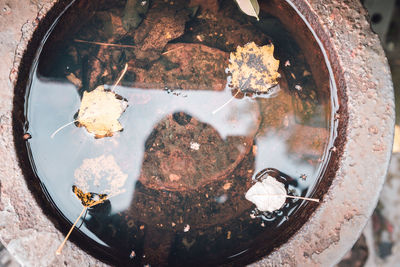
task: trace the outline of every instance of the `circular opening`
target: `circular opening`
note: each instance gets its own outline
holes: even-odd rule
[[[48,16],[47,26],[43,25],[28,49],[31,56],[30,81],[18,81],[27,87],[23,105],[15,105],[18,112],[24,109],[24,129],[26,148],[19,156],[24,162],[29,154],[28,176],[36,175],[41,188],[35,193],[47,196],[43,207],[51,207],[67,231],[83,211],[73,235],[76,242],[99,258],[117,264],[139,264],[168,265],[247,263],[255,261],[283,243],[306,222],[318,204],[291,198],[272,211],[265,211],[246,195],[255,184],[263,182],[269,175],[283,185],[288,195],[321,198],[332,180],[326,174],[335,135],[336,90],[323,51],[302,19],[288,4],[274,1],[261,3],[260,20],[242,13],[233,1],[151,1],[102,1],[98,2],[79,0],[64,8],[68,2],[60,2]]]

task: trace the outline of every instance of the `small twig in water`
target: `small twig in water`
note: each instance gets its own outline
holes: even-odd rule
[[[128,68],[128,64],[126,63],[124,68],[120,76],[114,85],[111,90],[114,91],[115,87],[117,86],[124,76]]]
[[[163,52],[162,55],[168,54],[169,53],[180,49],[184,47],[185,46],[181,46],[174,48],[170,50]]]
[[[56,252],[56,255],[60,255],[63,248],[70,235],[78,222],[83,215],[86,211],[89,208],[104,202],[106,200],[104,199],[100,200],[99,200],[88,206],[84,206],[80,214],[70,229],[68,233],[61,244],[58,248]]]
[[[299,199],[304,200],[311,201],[319,203],[320,201],[319,199],[311,198],[296,196],[289,195],[285,195],[286,198]],[[268,194],[268,196],[283,196],[280,194]]]
[[[68,126],[78,121],[76,120],[73,121],[68,123],[63,125],[64,126],[59,127],[56,131],[54,131],[51,135],[52,140],[56,134],[63,129]]]
[[[133,48],[136,46],[131,45],[115,44],[111,43],[107,43],[91,41],[87,41],[78,39],[74,39],[75,42],[81,43],[85,43],[98,45],[105,46],[116,47],[129,48]]]
[[[296,196],[286,195],[287,198],[300,199],[309,201],[313,201],[318,203],[321,201],[318,199],[311,198]]]
[[[82,210],[81,214],[79,216],[74,223],[66,236],[64,240],[58,248],[56,252],[56,255],[60,255],[63,248],[70,235],[78,222],[84,213],[87,209],[88,207],[85,206]]]

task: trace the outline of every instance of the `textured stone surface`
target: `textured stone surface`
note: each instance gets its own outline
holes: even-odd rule
[[[136,75],[136,81],[130,86],[141,88],[157,88],[162,89],[166,88],[173,89],[196,90],[206,89],[210,88],[217,91],[223,91],[226,85],[226,78],[225,67],[227,64],[228,54],[218,49],[209,47],[201,44],[193,44],[178,43],[167,45],[162,60],[155,63],[147,70],[140,68],[133,67],[128,69],[133,71]],[[136,59],[132,59],[127,65],[134,66]]]
[[[88,255],[70,242],[65,247],[62,255],[58,256],[52,253],[63,240],[64,235],[58,231],[45,215],[30,192],[17,162],[16,153],[13,146],[12,123],[12,110],[13,88],[16,81],[18,66],[28,41],[39,22],[55,1],[51,0],[14,0],[6,1],[0,0],[0,56],[2,60],[0,67],[0,152],[1,157],[0,166],[0,241],[6,246],[10,253],[23,266],[77,266],[85,262],[86,266],[102,266],[103,264]]]
[[[331,265],[338,261],[353,245],[372,212],[383,184],[387,165],[390,157],[394,118],[393,92],[388,66],[377,36],[372,33],[366,19],[366,14],[358,0],[349,1],[333,0],[328,4],[322,0],[294,0],[295,4],[306,17],[322,40],[334,65],[334,71],[344,97],[341,104],[347,107],[348,117],[347,141],[345,142],[338,172],[323,202],[308,222],[285,244],[255,265],[262,266],[306,266]],[[52,252],[64,237],[44,214],[29,191],[26,182],[18,166],[13,141],[11,118],[13,87],[20,58],[33,31],[55,0],[0,0],[0,54],[2,61],[0,69],[0,154],[2,159],[0,163],[0,239],[6,245],[13,256],[25,266],[59,266],[72,265],[99,266],[103,265],[68,241],[62,255],[56,257]],[[377,131],[368,131],[371,127]]]
[[[346,96],[340,104],[347,106],[348,118],[347,140],[343,148],[343,152],[338,171],[328,192],[323,199],[323,203],[317,210],[306,225],[292,237],[289,241],[274,252],[256,264],[260,266],[324,266],[336,263],[350,249],[357,239],[366,223],[374,208],[384,181],[391,152],[394,118],[393,89],[389,70],[385,56],[377,36],[370,31],[370,27],[366,19],[366,14],[359,1],[332,1],[328,4],[322,0],[310,0],[306,5],[303,1],[295,0],[294,3],[305,16],[320,37],[334,65],[333,70],[337,73],[341,70],[342,74],[335,75],[339,86],[339,91],[344,89]],[[367,129],[372,127],[377,130],[372,132]]]

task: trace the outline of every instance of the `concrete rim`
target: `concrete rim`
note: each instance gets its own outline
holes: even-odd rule
[[[389,66],[377,35],[371,31],[366,12],[359,1],[330,1],[328,6],[324,0],[303,1],[294,0],[293,3],[311,25],[323,44],[328,54],[336,80],[341,108],[347,108],[347,113],[340,113],[341,119],[344,114],[347,120],[346,139],[343,145],[336,175],[323,201],[306,224],[283,245],[269,255],[252,266],[323,266],[336,264],[355,243],[376,206],[385,178],[391,155],[395,122],[393,86]]]
[[[384,181],[391,153],[394,123],[394,99],[390,73],[385,56],[377,36],[372,33],[366,18],[366,13],[358,1],[332,0],[328,6],[324,0],[293,0],[294,4],[310,23],[326,48],[333,66],[339,92],[342,96],[341,105],[346,107],[349,127],[346,131],[347,139],[344,144],[338,170],[331,186],[323,201],[307,223],[285,244],[265,258],[254,264],[258,266],[285,265],[298,266],[334,265],[349,250],[360,234],[375,206]],[[34,30],[47,12],[55,4],[55,0],[16,0],[8,2],[18,14],[16,18],[0,21],[2,38],[6,40],[0,51],[5,64],[0,69],[0,83],[3,90],[0,94],[0,151],[5,158],[0,163],[1,184],[0,193],[0,238],[14,257],[23,265],[31,266],[66,265],[77,265],[83,263],[99,266],[105,265],[84,252],[69,241],[63,254],[57,257],[48,251],[55,251],[63,236],[45,215],[29,191],[26,181],[18,166],[16,153],[13,145],[12,116],[12,100],[20,61]]]

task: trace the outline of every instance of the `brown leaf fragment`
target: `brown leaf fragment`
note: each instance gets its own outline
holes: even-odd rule
[[[76,225],[83,215],[87,210],[89,208],[102,203],[107,199],[107,194],[103,194],[89,193],[91,192],[85,193],[76,186],[73,186],[73,191],[76,196],[80,199],[83,206],[84,206],[80,214],[71,227],[65,238],[56,251],[56,255],[60,255],[65,244]]]
[[[105,201],[107,198],[107,194],[98,194],[89,192],[85,193],[80,189],[76,186],[74,185],[72,188],[74,193],[81,202],[83,206],[88,207],[90,207]]]
[[[114,132],[122,131],[123,127],[118,120],[127,107],[127,100],[123,99],[118,99],[116,94],[114,92],[105,90],[102,85],[90,92],[84,92],[77,120],[79,124],[85,127],[88,132],[95,134],[96,138],[100,138],[108,136],[112,136]]]

